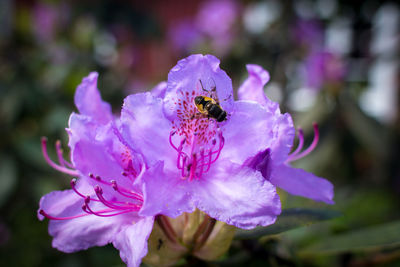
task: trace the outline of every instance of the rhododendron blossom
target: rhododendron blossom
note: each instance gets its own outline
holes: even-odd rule
[[[75,94],[75,102],[80,114],[71,113],[68,131],[71,154],[71,163],[63,158],[60,142],[55,143],[59,164],[51,160],[47,153],[46,139],[41,140],[45,159],[53,168],[77,178],[72,180],[70,190],[52,192],[42,197],[38,213],[39,219],[50,218],[49,232],[53,237],[53,247],[65,252],[71,252],[112,243],[120,252],[121,258],[130,266],[138,266],[147,252],[147,240],[152,230],[155,216],[160,226],[171,240],[176,240],[168,229],[168,221],[165,216],[176,217],[184,212],[203,211],[210,226],[200,244],[204,244],[217,220],[245,229],[273,224],[281,211],[281,205],[275,186],[279,186],[291,193],[332,204],[333,186],[329,182],[303,170],[290,167],[289,163],[305,156],[315,148],[318,140],[318,132],[315,126],[316,136],[309,148],[303,150],[303,133],[299,134],[299,147],[290,154],[295,132],[290,114],[281,114],[278,104],[269,100],[263,93],[263,87],[269,79],[269,74],[259,66],[248,65],[249,77],[239,89],[239,101],[234,100],[231,78],[219,67],[219,60],[211,55],[193,55],[180,61],[170,71],[167,82],[161,83],[150,92],[131,95],[125,99],[120,118],[112,116],[110,105],[102,101],[97,88],[97,73],[92,73],[82,81]]]
[[[273,223],[280,212],[280,202],[274,186],[257,171],[243,164],[248,159],[266,148],[272,136],[268,124],[274,120],[274,116],[256,102],[233,100],[232,82],[225,72],[219,68],[219,60],[213,56],[193,55],[180,61],[169,73],[167,84],[163,91],[158,87],[155,93],[145,93],[128,96],[125,100],[121,116],[121,127],[123,136],[130,146],[143,156],[147,166],[158,166],[159,173],[144,180],[144,200],[143,207],[139,214],[152,216],[159,213],[174,217],[184,212],[192,212],[197,208],[216,219],[246,229],[261,225],[265,226]],[[219,101],[219,106],[229,114],[224,122],[218,122],[213,118],[199,112],[194,102],[196,96],[211,97]]]
[[[281,114],[278,103],[273,102],[265,96],[263,89],[264,85],[269,81],[269,75],[267,71],[256,65],[247,65],[247,69],[249,73],[249,77],[239,89],[238,93],[239,99],[253,101],[259,103],[274,119],[270,121],[270,124],[264,126],[269,128],[271,136],[265,149],[247,161],[246,165],[261,172],[263,177],[278,187],[280,187],[292,194],[310,198],[317,201],[322,201],[333,205],[333,185],[328,181],[304,170],[291,167],[289,163],[304,157],[310,153],[316,146],[318,142],[319,136],[318,127],[314,125],[315,138],[309,147],[302,151],[304,143],[303,131],[299,129],[299,143],[297,148],[290,154],[295,136],[295,130],[291,116],[287,113]]]
[[[46,159],[51,166],[60,171],[79,178],[71,181],[72,190],[58,191],[52,192],[41,198],[38,215],[41,220],[45,217],[50,219],[49,232],[53,237],[53,246],[64,252],[73,252],[95,246],[100,246],[112,243],[120,252],[121,258],[130,266],[139,266],[141,260],[147,253],[147,241],[153,226],[154,217],[142,217],[137,214],[143,204],[143,197],[140,187],[140,181],[151,169],[146,170],[141,158],[130,150],[118,136],[117,126],[119,122],[114,119],[109,105],[101,100],[97,87],[97,73],[92,73],[82,81],[75,94],[75,102],[80,114],[73,113],[70,118],[68,131],[72,164],[63,159],[59,141],[56,146],[59,164],[52,161],[47,154],[46,139],[42,140],[43,151]]]

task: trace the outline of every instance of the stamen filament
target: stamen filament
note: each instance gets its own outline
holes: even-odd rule
[[[76,194],[85,199],[90,196],[86,196],[79,192],[76,188],[76,179],[74,179],[76,178],[72,179],[70,183],[71,187],[74,191]],[[98,199],[90,198],[90,200],[95,201],[99,201]]]
[[[43,210],[42,209],[38,212],[42,215],[48,219],[55,220],[68,220],[82,217],[90,215],[91,214],[80,214],[75,216],[63,217],[55,217],[48,214]]]
[[[90,208],[88,204],[85,203],[82,207],[82,209],[90,215],[91,214],[101,217],[110,217],[114,216],[131,212],[137,210],[130,209],[132,210],[125,210],[123,211],[110,214],[101,214],[103,213],[107,213],[112,211],[114,210],[105,211],[107,210],[101,211],[94,211]]]
[[[192,157],[192,164],[190,170],[189,181],[192,181],[194,179],[195,175],[195,173],[197,165],[197,158],[196,154],[193,154]]]
[[[76,170],[72,170],[65,167],[59,165],[52,161],[49,156],[47,152],[47,138],[43,137],[42,136],[41,144],[42,148],[42,152],[45,159],[48,164],[55,169],[61,172],[63,172],[72,176],[78,176],[79,174]]]
[[[314,150],[318,143],[319,139],[319,134],[318,125],[315,123],[313,123],[314,134],[314,138],[312,142],[308,148],[299,154],[293,156],[289,156],[287,162],[289,162],[297,160],[306,156]]]
[[[122,192],[124,191],[119,190],[119,188],[116,181],[114,180],[111,181],[112,187],[112,188],[120,194],[128,198],[129,198],[143,202],[143,198],[138,194],[131,192],[132,195],[130,195],[126,193]]]
[[[99,176],[94,176],[94,174],[90,173],[89,176],[92,179],[105,185],[113,187],[112,183],[105,181]],[[142,196],[133,192],[123,187],[119,186],[119,188],[123,191],[128,194],[130,194],[137,197],[141,200],[143,200]]]
[[[290,153],[290,157],[294,157],[296,155],[302,150],[304,142],[304,134],[302,129],[300,128],[299,127],[298,132],[299,143],[295,151],[291,154]]]

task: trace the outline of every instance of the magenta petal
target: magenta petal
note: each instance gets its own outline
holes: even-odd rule
[[[227,111],[230,112],[233,104],[233,94],[231,78],[219,67],[220,61],[215,57],[211,55],[207,55],[195,54],[179,61],[176,66],[172,68],[168,75],[168,82],[166,94],[164,99],[165,103],[165,112],[168,118],[174,118],[176,114],[176,99],[179,95],[178,92],[181,92],[190,94],[195,91],[200,95],[210,96],[208,92],[202,91],[199,81],[200,79],[206,90],[211,90],[211,86],[216,86],[216,93],[220,101],[220,105]]]
[[[152,89],[151,90],[152,95],[157,98],[164,98],[166,91],[167,86],[167,82],[165,81],[163,81],[159,83]]]
[[[234,104],[234,110],[226,123],[223,127],[223,135],[225,139],[225,144],[221,154],[221,159],[225,158],[239,164],[243,163],[246,159],[255,155],[259,152],[266,149],[269,145],[273,137],[273,133],[269,127],[267,127],[273,123],[274,117],[267,110],[257,103],[246,101],[236,101]]]
[[[158,162],[154,167],[146,171],[143,176],[142,179],[144,185],[143,187],[144,201],[143,206],[139,213],[142,216],[153,216],[159,214],[161,214],[172,217],[177,217],[183,212],[193,212],[195,209],[193,202],[191,199],[191,183],[186,180],[181,179],[176,173],[167,173],[163,172],[163,162]]]
[[[145,217],[137,220],[134,224],[129,226],[125,228],[116,235],[113,243],[114,247],[120,250],[120,256],[122,260],[126,263],[128,267],[136,267],[140,266],[141,261],[143,257],[147,254],[148,250],[147,245],[147,241],[151,233],[154,222],[154,217]]]
[[[98,175],[104,178],[113,179],[120,176],[123,170],[120,163],[116,160],[121,157],[119,149],[122,146],[117,138],[114,134],[111,124],[98,126],[90,117],[74,114],[72,114],[70,118],[70,126],[69,130],[71,154],[72,161],[76,169],[80,171],[84,175],[91,173]]]
[[[193,191],[193,196],[197,207],[215,219],[219,220],[243,229],[250,229],[259,226],[266,226],[275,222],[277,216],[281,211],[280,200],[275,188],[272,184],[262,177],[261,173],[252,169],[235,164],[228,161],[218,163],[218,169],[212,173],[206,178],[197,182],[198,184]]]
[[[281,188],[294,195],[298,195],[318,201],[322,201],[330,204],[334,204],[333,197],[334,193],[333,190],[333,186],[330,182],[325,179],[316,176],[311,173],[305,171],[301,169],[293,168],[284,164],[273,167],[271,175],[270,182],[276,186]]]
[[[295,135],[295,130],[292,119],[290,114],[286,113],[285,114],[279,115],[274,123],[273,128],[273,137],[269,146],[272,152],[270,157],[278,164],[282,163],[287,160],[289,154],[292,148]]]
[[[122,135],[131,147],[135,149],[139,152],[144,155],[146,162],[149,166],[160,160],[164,160],[166,166],[175,166],[176,151],[169,145],[169,138],[172,127],[171,122],[164,117],[162,99],[153,97],[151,93],[140,93],[142,94],[129,95],[124,101],[121,117],[121,127]]]
[[[107,123],[113,119],[113,116],[111,110],[111,106],[107,103],[102,101],[100,94],[97,88],[97,84],[98,72],[93,72],[83,79],[81,84],[77,87],[74,99],[77,107],[80,113],[91,117],[99,123],[103,124]]]
[[[52,246],[59,250],[68,253],[86,249],[93,246],[103,246],[113,241],[115,235],[121,230],[124,225],[128,225],[136,217],[132,214],[126,214],[105,218],[91,215],[65,220],[50,220],[49,225],[49,233],[53,238]],[[68,190],[64,191],[55,191],[43,196],[40,202],[40,208],[44,210],[53,217],[68,217],[86,214],[82,209],[84,200],[73,192],[73,190]],[[91,203],[91,208],[96,210],[105,208],[95,203]]]
[[[273,113],[279,112],[279,104],[274,102],[267,98],[264,92],[264,87],[266,83],[271,79],[269,73],[260,66],[252,64],[248,64],[246,67],[248,71],[249,76],[244,82],[241,86],[238,91],[238,96],[240,100],[249,100],[257,102],[265,107]]]

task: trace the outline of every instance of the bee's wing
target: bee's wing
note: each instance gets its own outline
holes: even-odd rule
[[[196,92],[202,92],[200,91],[204,90],[204,88],[201,80],[199,80],[201,79],[197,80],[196,85]]]
[[[210,77],[210,78],[207,79],[206,85],[206,89],[207,89],[209,93],[211,98],[213,98],[218,104],[219,102],[216,87],[216,85],[214,79]]]

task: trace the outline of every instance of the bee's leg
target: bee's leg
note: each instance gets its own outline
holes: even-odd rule
[[[223,100],[224,101],[225,101],[232,97],[232,95],[231,93],[228,97]]]
[[[201,80],[199,80],[201,87],[202,90],[208,93],[208,92],[205,88],[204,90],[203,82],[202,84]]]

